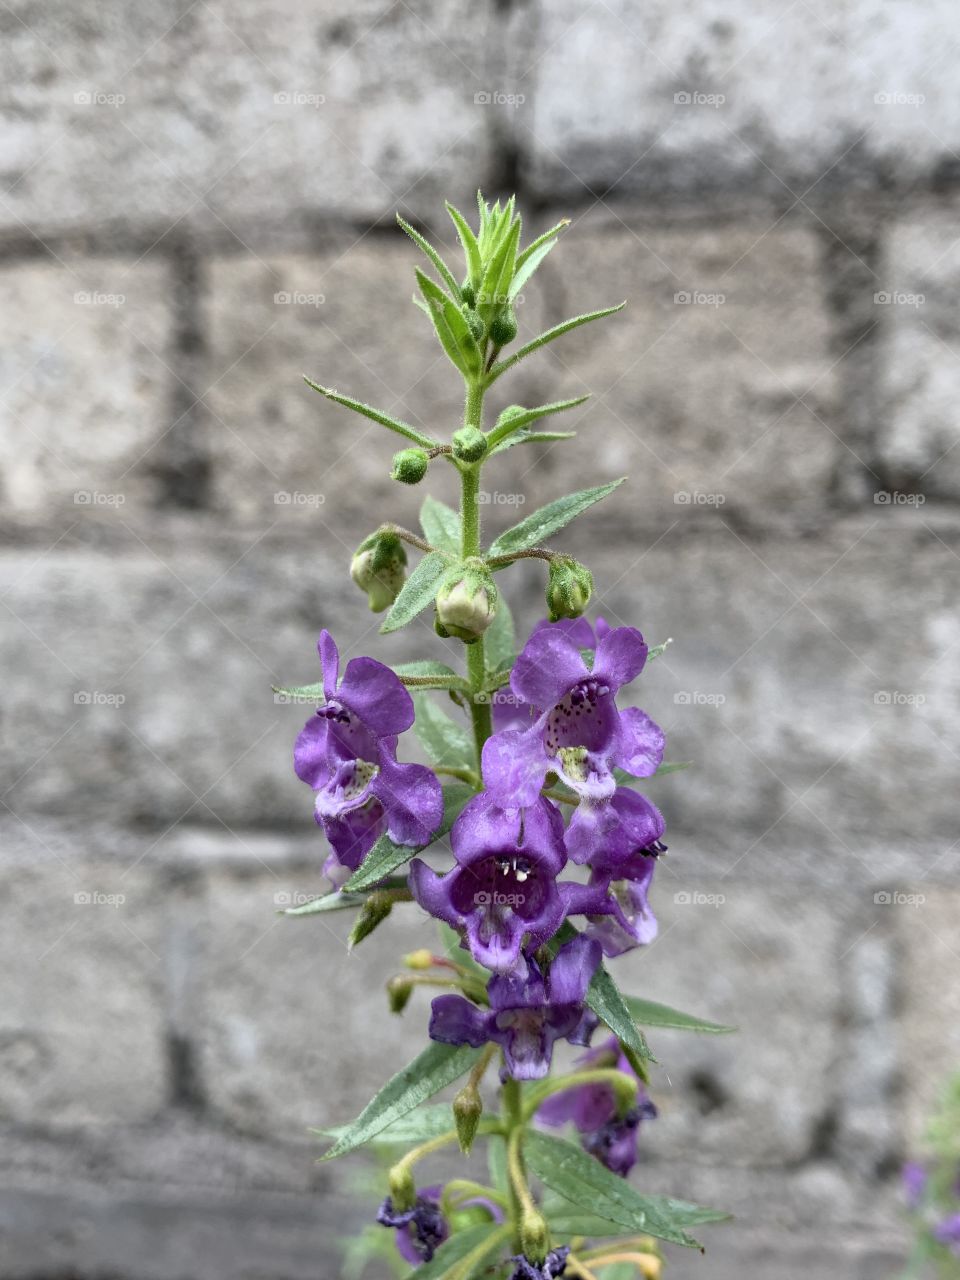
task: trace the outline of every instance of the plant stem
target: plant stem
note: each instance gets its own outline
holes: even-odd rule
[[[546,1080],[538,1088],[531,1090],[523,1109],[525,1120],[529,1120],[544,1100],[553,1094],[584,1085],[597,1084],[608,1085],[618,1097],[619,1101],[629,1106],[636,1100],[638,1082],[631,1076],[614,1068],[597,1068]]]
[[[467,647],[467,665],[471,694],[470,707],[478,769],[484,743],[493,731],[490,701],[477,701],[476,695],[482,692],[486,676],[483,636]],[[481,549],[481,526],[478,496],[482,461],[461,466],[461,554],[463,559],[479,556]],[[481,427],[484,389],[482,381],[467,381],[464,420],[464,426]]]
[[[509,1219],[512,1225],[514,1235],[513,1244],[518,1253],[522,1250],[520,1231],[523,1203],[517,1184],[514,1166],[518,1167],[520,1185],[525,1186],[523,1175],[522,1158],[519,1150],[514,1150],[513,1132],[521,1133],[522,1123],[522,1103],[520,1086],[517,1081],[509,1078],[503,1082],[501,1093],[502,1115],[507,1136],[508,1166],[510,1174],[508,1180],[508,1187],[510,1214]]]

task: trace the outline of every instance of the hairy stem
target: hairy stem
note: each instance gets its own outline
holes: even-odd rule
[[[470,709],[478,767],[479,769],[483,746],[492,731],[491,705],[488,701],[478,701],[476,695],[483,691],[486,675],[483,636],[467,647],[467,665],[471,694]],[[478,497],[482,461],[461,466],[461,554],[464,559],[479,556],[481,548],[481,524]],[[481,428],[484,388],[481,381],[471,381],[467,383],[464,418],[464,425]]]

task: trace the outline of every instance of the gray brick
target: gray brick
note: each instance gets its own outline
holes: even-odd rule
[[[907,8],[884,9],[872,0],[838,9],[823,3],[771,13],[746,0],[722,9],[703,3],[679,11],[664,3],[645,7],[642,14],[625,0],[593,10],[572,2],[549,6],[538,33],[539,58],[521,63],[513,89],[527,92],[527,101],[516,113],[516,136],[532,155],[537,189],[583,197],[607,193],[679,191],[700,196],[711,190],[766,191],[779,200],[816,199],[825,187],[871,181],[871,168],[907,182],[936,168],[957,144],[955,94],[945,84],[943,59],[930,51],[949,47],[954,35],[945,11],[928,10],[918,21],[897,21]],[[808,188],[822,181],[821,190],[808,195]]]
[[[254,220],[312,219],[318,212],[374,221],[401,203],[411,210],[439,204],[445,195],[469,199],[488,162],[486,115],[472,100],[483,84],[484,44],[466,4],[383,8],[367,0],[345,13],[329,0],[305,7],[288,0],[270,9],[248,0],[242,4],[214,3],[174,14],[139,3],[120,15],[91,4],[50,6],[10,25],[5,100],[11,130],[4,175],[11,188],[2,221],[19,233],[25,224],[40,235],[99,222],[125,223],[162,235],[175,223],[246,238]]]
[[[5,264],[0,272],[0,290],[3,294],[0,376],[4,392],[2,446],[0,453],[0,497],[7,509],[47,512],[55,505],[74,507],[80,516],[86,507],[108,506],[124,512],[149,497],[151,450],[166,427],[169,346],[168,275],[165,264],[71,257],[63,262]]]

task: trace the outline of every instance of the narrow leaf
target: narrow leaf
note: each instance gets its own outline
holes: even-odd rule
[[[556,500],[539,509],[497,538],[489,549],[489,556],[509,554],[536,546],[563,528],[584,511],[613,492],[623,481],[625,477],[606,484],[577,492]]]
[[[572,318],[555,326],[520,348],[508,358],[495,364],[488,374],[487,385],[489,385],[520,360],[564,334],[584,324],[616,313],[624,307],[625,302],[616,306],[589,313]]]
[[[465,374],[476,374],[480,369],[482,362],[481,352],[465,317],[459,307],[431,280],[417,268],[415,272],[419,289],[430,308],[431,316],[438,338],[452,363]]]
[[[586,1200],[596,1214],[631,1231],[640,1232],[688,1247],[701,1247],[683,1228],[721,1220],[728,1216],[687,1202],[664,1197],[640,1195],[623,1179],[614,1174],[578,1146],[535,1130],[529,1130],[524,1141],[524,1153],[528,1166],[541,1181],[573,1204],[581,1206]]]
[[[435,1252],[430,1262],[424,1262],[405,1274],[404,1280],[472,1280],[480,1275],[479,1264],[508,1237],[508,1229],[492,1222],[452,1234]]]
[[[431,1140],[453,1130],[455,1126],[451,1103],[437,1103],[423,1105],[399,1119],[378,1134],[375,1140],[378,1144],[415,1144]],[[341,1125],[310,1131],[337,1141],[348,1132],[350,1125]],[[496,1117],[482,1117],[477,1131],[482,1133],[496,1126],[498,1122]]]
[[[737,1028],[727,1025],[719,1024],[681,1012],[666,1005],[639,997],[623,996],[624,1002],[634,1020],[641,1025],[686,1030],[710,1034],[726,1034],[735,1032]]]
[[[430,543],[439,549],[455,554],[460,554],[461,522],[459,513],[431,495],[426,495],[420,513],[420,522],[425,536]]]
[[[303,377],[308,386],[327,398],[387,428],[428,449],[436,448],[438,443],[421,432],[386,413],[317,383],[305,375]]]
[[[357,893],[349,893],[338,891],[313,898],[306,902],[299,905],[284,908],[282,914],[287,916],[296,917],[310,916],[315,914],[348,909],[362,906],[366,900],[365,895]]]
[[[467,783],[455,783],[443,789],[444,812],[441,823],[427,845],[417,846],[398,845],[386,834],[381,835],[360,866],[344,885],[344,890],[354,892],[377,885],[389,874],[407,862],[420,851],[447,834],[465,804],[476,793]]]
[[[430,243],[397,213],[397,222],[404,231],[424,253],[434,266],[449,289],[453,298],[457,301],[461,300],[460,286],[436,249]]]
[[[442,663],[431,660],[418,660],[407,663],[400,664],[393,668],[396,674],[402,678],[406,677],[415,678],[435,676],[445,678],[461,679],[451,668]]]
[[[625,1046],[633,1051],[641,1061],[654,1060],[643,1034],[637,1026],[623,997],[605,965],[601,963],[588,990],[587,1003]]]
[[[570,219],[565,218],[533,241],[518,255],[517,264],[518,269],[544,244],[558,236],[570,223]]]
[[[441,579],[447,566],[447,560],[439,551],[424,556],[406,581],[380,629],[382,633],[394,632],[406,625],[433,601]]]
[[[340,1156],[368,1142],[390,1125],[468,1071],[480,1056],[481,1050],[465,1046],[454,1046],[432,1042],[418,1057],[388,1082],[346,1129],[322,1159],[326,1161]]]
[[[512,666],[516,653],[515,629],[511,610],[501,592],[496,614],[485,636],[485,658],[488,671],[492,673],[499,673],[506,666]]]
[[[434,765],[449,768],[472,768],[476,765],[474,746],[471,736],[464,727],[458,724],[440,708],[430,694],[413,692],[413,699],[416,710],[416,717],[413,727],[416,734]]]
[[[317,704],[327,701],[322,681],[310,685],[291,687],[283,687],[273,686],[272,690],[276,695],[285,697],[294,702],[302,702],[306,704]]]
[[[475,289],[479,287],[482,271],[482,265],[478,242],[472,230],[461,213],[451,204],[447,202],[446,207],[457,231],[464,252],[469,280]]]
[[[555,441],[574,438],[577,432],[530,432],[522,430],[507,438],[491,450],[491,455],[503,452],[517,445]]]
[[[508,289],[509,297],[513,300],[518,294],[557,242],[554,238],[539,246],[530,254],[525,259],[522,265],[515,264],[515,272]]]
[[[517,407],[512,407],[512,412],[506,409],[500,417],[489,435],[490,443],[495,444],[514,432],[521,430],[539,419],[583,404],[590,396],[584,396],[517,411]]]

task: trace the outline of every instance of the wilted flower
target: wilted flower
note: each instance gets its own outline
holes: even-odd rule
[[[439,1201],[443,1190],[439,1185],[421,1189],[413,1206],[405,1211],[396,1211],[389,1196],[384,1200],[377,1214],[377,1222],[385,1226],[396,1229],[396,1247],[404,1260],[415,1266],[431,1260],[436,1249],[449,1235],[449,1226],[440,1208]]]

